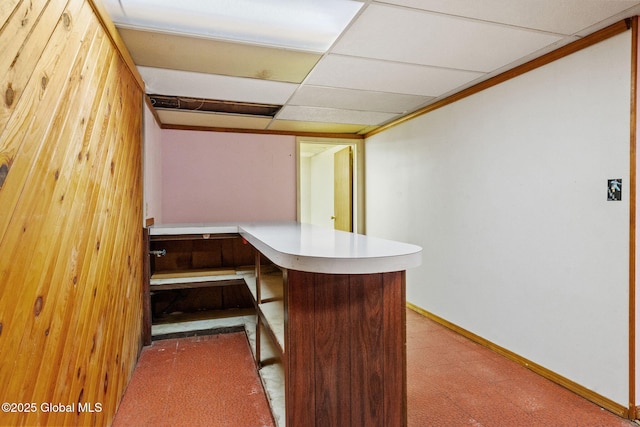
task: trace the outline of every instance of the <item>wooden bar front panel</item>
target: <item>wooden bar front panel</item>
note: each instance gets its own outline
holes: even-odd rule
[[[350,335],[349,277],[337,275],[314,275],[314,323],[311,334],[314,338],[315,352],[313,360],[315,375],[315,396],[316,406],[315,421],[317,425],[337,426],[350,425],[350,409],[354,403],[351,398],[352,386],[351,382]]]
[[[290,427],[297,426],[313,426],[315,422],[316,407],[315,402],[315,365],[314,361],[315,343],[315,336],[311,333],[315,327],[314,322],[314,294],[315,282],[313,274],[288,270],[285,279],[285,305],[288,305],[285,321],[285,359],[284,363],[286,396],[285,396],[287,420],[286,425]]]
[[[308,426],[406,426],[406,372],[405,273],[400,272],[358,275],[336,275],[312,273],[288,270],[287,275],[286,363],[285,368],[287,427]]]

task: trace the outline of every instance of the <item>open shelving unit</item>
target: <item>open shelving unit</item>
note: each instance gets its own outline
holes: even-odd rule
[[[246,284],[246,279],[254,276],[254,248],[249,245],[236,233],[205,234],[165,234],[148,236],[148,305],[145,318],[146,344],[151,343],[151,327],[157,323],[167,323],[166,317],[170,318],[176,313],[194,312],[205,318],[228,317],[226,312],[235,309],[240,309],[244,312],[253,306]]]
[[[286,271],[272,263],[256,250],[255,275],[246,282],[252,295],[256,309],[257,318],[255,340],[255,354],[256,362],[276,423],[280,427],[285,425],[284,371],[283,365],[285,358],[285,302],[284,298],[285,288]]]

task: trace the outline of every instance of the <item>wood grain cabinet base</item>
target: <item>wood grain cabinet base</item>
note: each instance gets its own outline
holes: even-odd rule
[[[285,335],[286,349],[284,363],[286,391],[286,412],[287,426],[406,426],[406,355],[405,272],[352,275],[335,275],[288,270],[286,275],[285,298]]]
[[[285,269],[265,263],[265,258],[258,253],[256,261],[256,284],[249,286],[255,299],[258,318],[256,333],[256,362],[260,369],[264,360],[273,364],[272,357],[263,358],[261,348],[262,336],[272,341],[269,347],[276,350],[276,358],[282,364],[285,408],[273,408],[280,426],[406,426],[406,357],[405,272],[366,274],[324,274]],[[268,376],[263,376],[268,394],[273,392]],[[272,406],[279,404],[271,399]]]

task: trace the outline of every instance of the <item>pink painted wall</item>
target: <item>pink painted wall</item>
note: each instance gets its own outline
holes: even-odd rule
[[[198,131],[162,130],[162,223],[205,222],[275,221],[296,220],[296,170],[295,137],[291,136],[224,133]]]

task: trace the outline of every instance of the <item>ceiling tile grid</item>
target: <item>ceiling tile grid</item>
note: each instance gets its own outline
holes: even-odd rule
[[[397,114],[391,113],[368,111],[349,110],[321,107],[299,106],[290,106],[288,105],[283,107],[277,115],[277,119],[288,120],[319,122],[323,122],[351,124],[376,125],[397,118]]]
[[[371,111],[404,114],[417,108],[432,99],[433,97],[408,94],[381,92],[322,86],[307,84],[298,89],[289,101],[287,105],[298,106],[325,107],[352,110]]]
[[[383,0],[378,3],[391,4],[458,17],[464,17],[477,20],[502,24],[565,35],[573,35],[600,22],[637,6],[639,2],[631,0],[526,0],[482,0],[478,1],[458,0]],[[630,12],[629,16],[636,13]]]
[[[219,101],[223,103],[254,103],[275,105],[273,117],[157,108],[162,124],[201,127],[250,129],[290,132],[347,133],[362,134],[568,43],[617,21],[640,13],[640,0],[306,0],[224,0],[208,2],[193,0],[104,0],[105,5],[142,75],[148,94]]]
[[[333,53],[409,63],[480,72],[489,72],[545,46],[560,40],[560,36],[492,23],[398,7],[373,4],[364,11],[360,17],[343,36],[332,50]]]
[[[479,72],[448,69],[359,57],[353,57],[331,54],[323,58],[310,74],[305,83],[320,86],[383,92],[410,95],[428,96],[433,97],[467,82],[474,80],[484,74]]]

